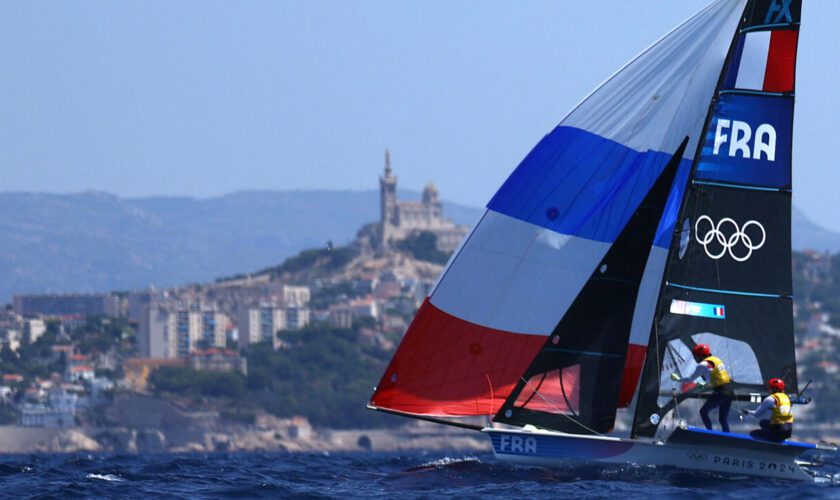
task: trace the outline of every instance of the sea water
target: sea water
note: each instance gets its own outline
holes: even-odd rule
[[[13,498],[88,497],[147,498],[154,496],[169,498],[267,497],[342,498],[439,498],[443,497],[476,498],[656,498],[676,497],[687,498],[840,498],[840,486],[798,483],[683,471],[670,468],[637,465],[605,466],[580,464],[549,468],[514,465],[498,461],[488,454],[463,454],[452,452],[423,453],[312,453],[302,454],[270,453],[119,455],[33,455],[0,457],[0,495]],[[840,457],[825,456],[824,473],[840,473]]]

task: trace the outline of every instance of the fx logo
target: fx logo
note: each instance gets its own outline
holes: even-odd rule
[[[793,0],[773,0],[768,9],[764,23],[767,24],[785,22],[793,22],[793,17],[790,11],[791,4]]]

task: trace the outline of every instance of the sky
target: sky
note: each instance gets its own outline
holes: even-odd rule
[[[373,189],[382,170],[384,150],[389,147],[400,187],[418,190],[433,180],[446,200],[482,207],[524,156],[577,102],[631,58],[708,3],[704,0],[407,1],[203,1],[154,1],[4,2],[0,4],[0,191],[76,192],[91,189],[132,197],[154,195],[214,196],[247,189]],[[840,23],[840,5],[834,0],[807,0],[804,5],[798,65],[794,150],[794,203],[819,224],[840,231],[837,145],[840,129],[840,59],[836,30]]]

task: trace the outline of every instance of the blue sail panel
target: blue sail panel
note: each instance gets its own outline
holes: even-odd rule
[[[671,158],[673,153],[653,151],[639,152],[609,139],[573,127],[559,126],[542,140],[521,163],[488,204],[487,208],[511,217],[563,234],[612,243]],[[690,167],[690,161],[684,159],[679,166],[684,178]],[[676,193],[673,197],[677,205],[682,193]]]
[[[742,184],[761,187],[788,188],[791,184],[791,166],[793,99],[739,94],[723,94],[715,107],[713,118],[707,133],[705,143],[696,172],[696,179],[700,180]]]

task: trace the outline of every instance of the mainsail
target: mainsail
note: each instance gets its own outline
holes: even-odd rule
[[[678,387],[668,378],[672,372],[691,373],[696,365],[689,350],[698,343],[709,344],[714,354],[723,359],[734,382],[736,397],[762,391],[765,381],[777,376],[784,379],[789,391],[797,392],[793,329],[791,258],[791,159],[795,64],[801,5],[800,0],[784,1],[761,0],[750,2],[740,25],[705,128],[705,140],[690,177],[668,257],[664,285],[660,293],[633,425],[633,436],[653,436],[664,415],[685,398],[698,395],[693,384]]]
[[[746,0],[718,0],[664,37],[609,79],[577,107],[529,153],[488,204],[484,215],[449,263],[436,286],[419,310],[372,397],[371,406],[416,415],[450,416],[495,415],[545,345],[670,162],[678,169],[640,283],[632,320],[625,315],[626,346],[619,398],[607,406],[627,406],[634,390],[645,358],[649,333],[676,216],[707,115],[734,32],[743,16]],[[589,335],[593,332],[563,331],[564,336]]]

